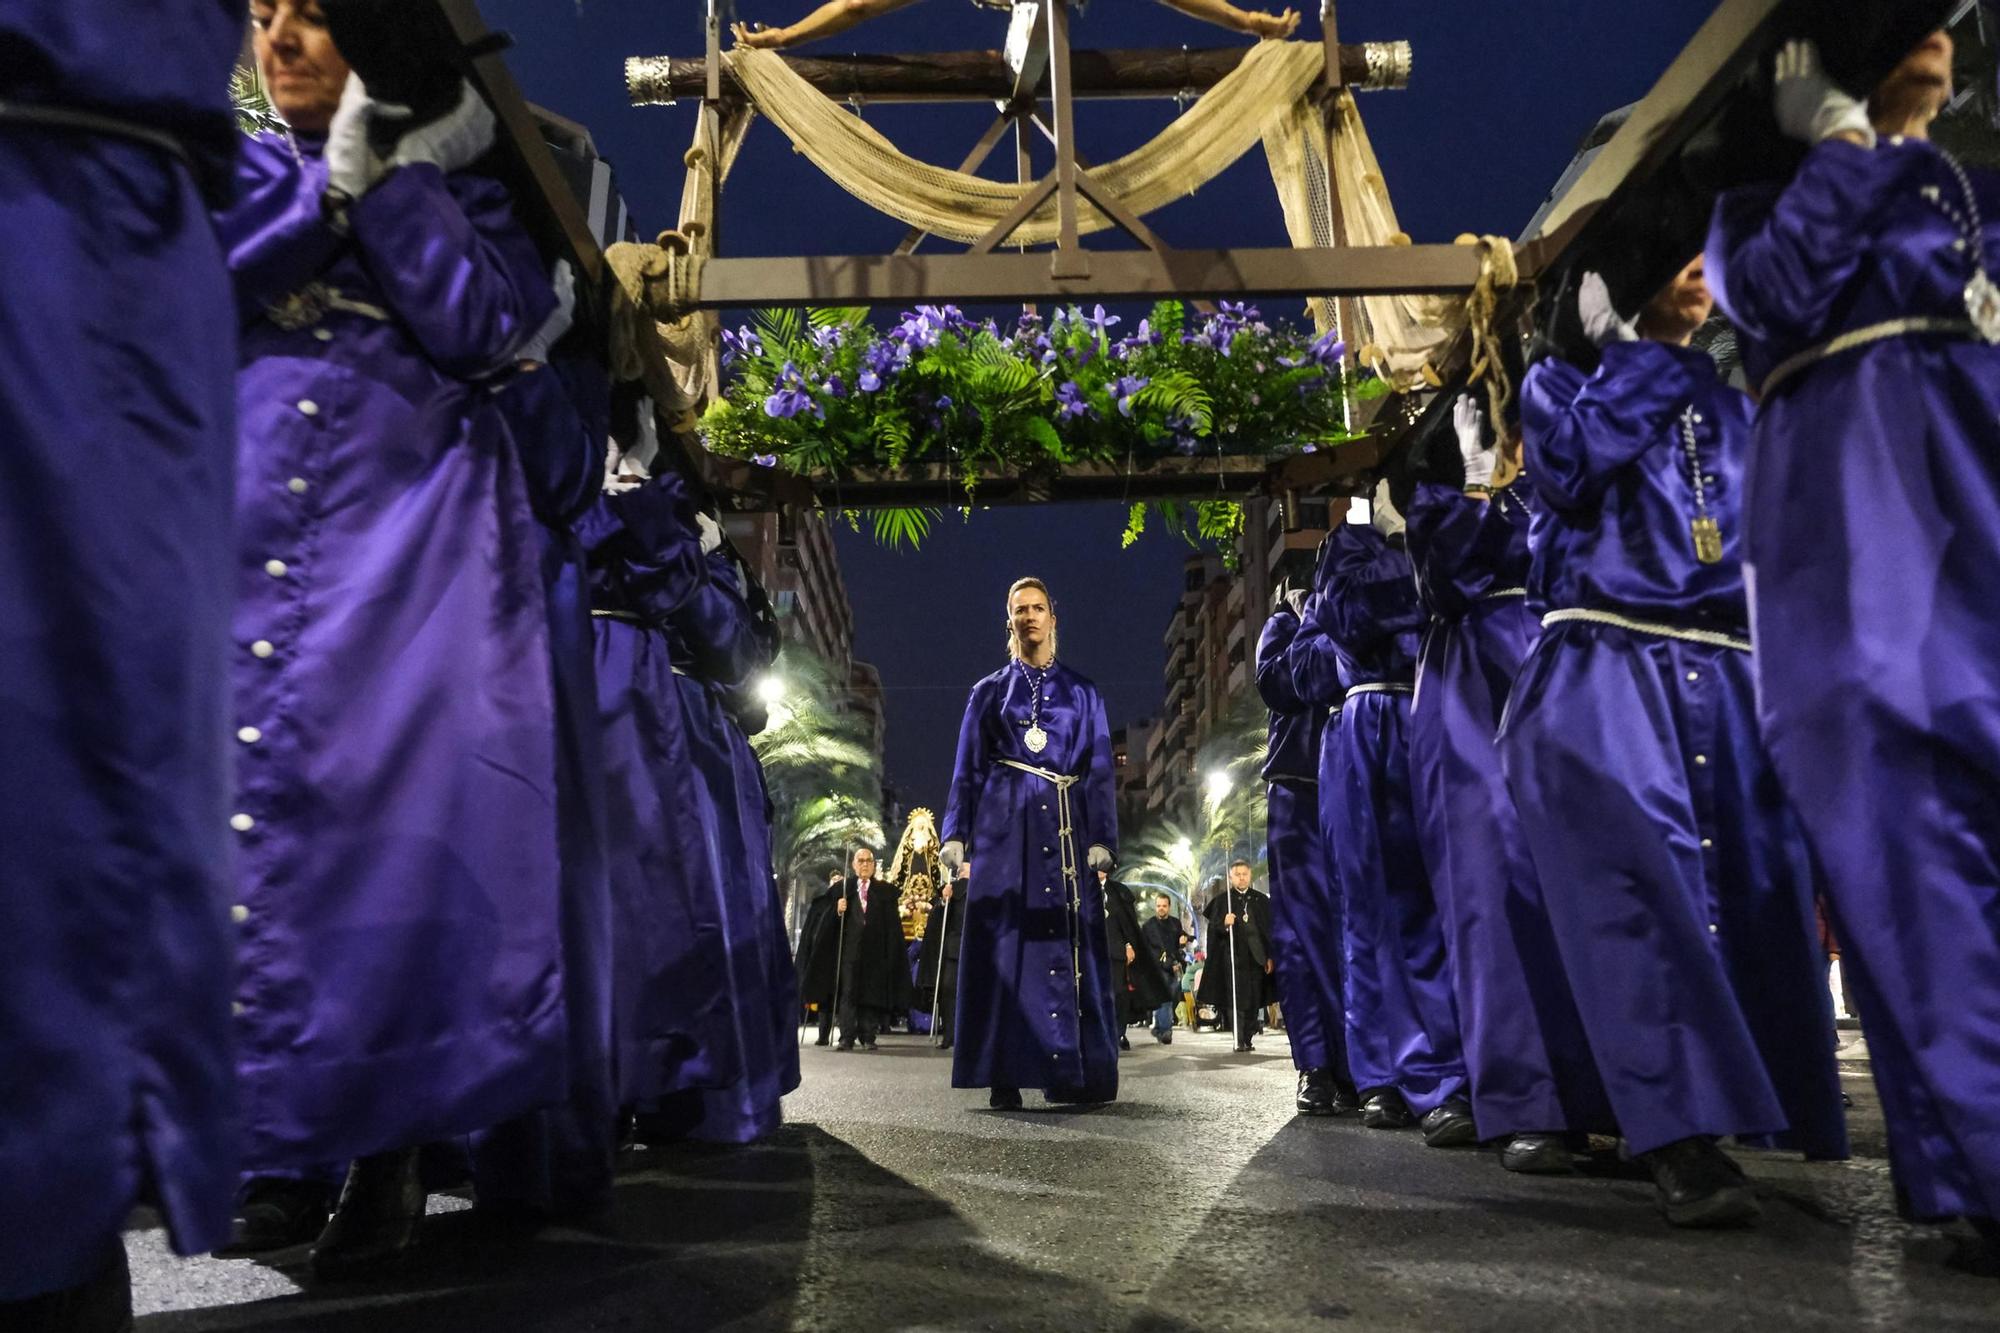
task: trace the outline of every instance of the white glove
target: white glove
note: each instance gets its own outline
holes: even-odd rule
[[[1464,467],[1464,482],[1467,487],[1490,487],[1496,466],[1496,451],[1486,447],[1484,442],[1483,415],[1475,398],[1467,393],[1461,396],[1454,405],[1453,421]]]
[[[642,469],[648,469],[659,453],[659,442],[656,413],[651,399],[642,399],[639,405],[637,424],[637,438],[626,452],[626,458]]]
[[[1385,538],[1393,538],[1403,533],[1405,528],[1404,519],[1391,502],[1388,482],[1385,478],[1377,484],[1371,509],[1371,525]]]
[[[939,853],[940,864],[949,872],[955,873],[964,863],[965,846],[962,841],[953,840],[942,843]]]
[[[575,306],[575,281],[573,269],[567,260],[557,260],[551,274],[551,282],[557,302],[555,309],[540,328],[526,339],[516,353],[516,359],[521,361],[546,362],[553,346],[568,330],[573,322]]]
[[[1638,336],[1633,325],[1619,316],[1612,302],[1605,280],[1597,272],[1586,272],[1578,290],[1578,311],[1584,333],[1595,346],[1604,347],[1614,342],[1635,341]]]
[[[623,461],[616,440],[608,441],[605,465],[604,490],[617,495],[635,489],[644,482],[642,477],[629,475],[623,472]]]
[[[1305,614],[1305,607],[1310,594],[1306,589],[1294,588],[1286,592],[1285,599],[1286,604],[1293,615],[1303,621]]]
[[[1098,844],[1092,844],[1087,851],[1086,857],[1088,866],[1092,871],[1108,873],[1115,868],[1116,862],[1114,856],[1108,848]]]
[[[370,129],[374,120],[407,117],[410,113],[407,108],[377,102],[371,98],[360,78],[350,71],[341,98],[329,128],[324,154],[328,169],[328,188],[351,199],[359,199],[386,174],[387,166],[370,145]]]
[[[436,120],[407,132],[397,143],[388,163],[391,168],[422,163],[432,163],[447,175],[479,160],[494,143],[497,123],[490,108],[468,83],[462,83],[460,100],[454,109]]]
[[[723,539],[723,532],[717,520],[706,512],[698,512],[696,517],[699,531],[701,552],[705,555],[712,553],[721,547]]]
[[[1816,43],[1810,40],[1792,40],[1783,47],[1777,57],[1774,74],[1773,110],[1780,130],[1788,136],[1814,145],[1836,134],[1851,132],[1861,135],[1872,149],[1877,136],[1864,104],[1846,93],[1826,75]]]

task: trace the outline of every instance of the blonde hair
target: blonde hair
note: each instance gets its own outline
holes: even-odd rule
[[[1010,657],[1017,660],[1022,658],[1021,648],[1012,623],[1012,598],[1021,591],[1031,589],[1041,592],[1049,606],[1050,616],[1049,648],[1052,659],[1057,649],[1057,631],[1054,600],[1046,584],[1037,577],[1025,577],[1015,581],[1008,590],[1005,601],[1007,625],[1007,647]]]

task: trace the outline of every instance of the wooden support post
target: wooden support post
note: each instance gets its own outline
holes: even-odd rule
[[[1002,113],[985,133],[957,169],[961,172],[973,172],[983,165],[1009,129],[1017,120],[1017,113],[1011,109]],[[929,233],[922,227],[912,227],[895,249],[896,254],[912,254]]]
[[[1058,233],[1055,255],[1051,265],[1051,276],[1061,279],[1087,278],[1091,267],[1080,245],[1077,217],[1077,176],[1075,122],[1069,35],[1069,0],[1047,0],[1050,79],[1057,139],[1056,185]]]

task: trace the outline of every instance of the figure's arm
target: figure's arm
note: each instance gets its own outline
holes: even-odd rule
[[[1381,538],[1343,529],[1335,535],[1336,546],[1326,588],[1312,603],[1320,630],[1338,647],[1357,657],[1401,634],[1421,629],[1429,619],[1418,598],[1412,567],[1407,555],[1388,546]]]
[[[1300,618],[1288,605],[1270,615],[1260,636],[1255,658],[1254,681],[1265,708],[1274,713],[1291,713],[1301,711],[1309,705],[1298,694],[1290,664],[1291,649],[1300,632]]]
[[[962,722],[949,798],[940,831],[941,840],[947,845],[955,843],[968,855],[977,853],[973,842],[979,798],[984,789],[990,766],[984,734],[985,693],[983,687],[976,685],[969,699]],[[955,873],[958,864],[942,857]]]
[[[917,0],[828,0],[796,24],[777,28],[756,24],[739,23],[732,25],[732,34],[740,45],[761,49],[785,49],[840,34],[870,20],[917,2]]]
[[[1296,9],[1288,8],[1276,14],[1261,11],[1241,9],[1225,0],[1160,0],[1167,6],[1187,15],[1239,32],[1263,38],[1289,38],[1299,26],[1300,16]]]
[[[1642,340],[1610,344],[1596,373],[1586,380],[1579,369],[1553,356],[1531,368],[1522,388],[1522,430],[1527,471],[1536,492],[1556,508],[1570,510],[1595,506],[1612,476],[1660,439],[1692,395],[1695,382],[1687,366],[1658,343]]]
[[[1285,663],[1291,679],[1292,690],[1305,705],[1326,708],[1339,703],[1344,692],[1341,680],[1339,655],[1333,643],[1317,625],[1316,604],[1319,594],[1307,600],[1300,617],[1301,627],[1288,648]]]

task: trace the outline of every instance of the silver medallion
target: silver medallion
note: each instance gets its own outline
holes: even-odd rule
[[[1048,743],[1048,734],[1037,725],[1029,728],[1024,735],[1024,741],[1030,752],[1038,754],[1044,750]]]
[[[2000,345],[2000,288],[1984,270],[1977,270],[1966,288],[1964,295],[1966,308],[1973,324],[1983,338],[1990,344]]]

